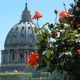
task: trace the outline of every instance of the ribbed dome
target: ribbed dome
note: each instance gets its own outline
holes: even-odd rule
[[[17,46],[15,47],[19,46],[32,45],[33,44],[35,40],[35,36],[33,32],[33,28],[35,25],[30,22],[23,22],[16,24],[10,31],[7,36],[5,42],[5,47],[14,47]]]
[[[22,17],[19,23],[18,23],[14,26],[12,28],[9,32],[6,38],[4,46],[6,48],[11,48],[16,47],[14,48],[18,47],[22,47],[20,48],[27,46],[27,47],[34,46],[35,38],[34,32],[33,31],[33,27],[35,27],[35,24],[32,23],[30,12],[27,8],[27,3],[25,7],[25,8],[22,14]]]

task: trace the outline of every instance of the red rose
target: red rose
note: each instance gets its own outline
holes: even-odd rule
[[[60,18],[62,18],[70,16],[70,14],[69,13],[65,11],[61,11],[59,14]]]
[[[39,56],[37,52],[31,52],[31,54],[27,56],[27,64],[31,67],[33,67],[37,66],[39,60]]]
[[[35,14],[32,19],[37,19],[42,17],[42,14],[38,11],[36,11]]]

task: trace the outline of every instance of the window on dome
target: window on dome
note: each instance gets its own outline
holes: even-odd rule
[[[27,28],[30,29],[30,27]]]
[[[24,29],[24,25],[21,29],[21,33]]]
[[[22,30],[24,30],[24,26],[23,25]]]
[[[16,37],[16,34],[14,34],[14,37]]]
[[[28,34],[32,34],[32,30],[31,27],[28,27]]]
[[[21,35],[23,39],[24,34],[21,34]]]
[[[18,27],[16,27],[16,30],[18,30]]]

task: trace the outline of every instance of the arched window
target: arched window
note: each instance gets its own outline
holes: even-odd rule
[[[12,60],[15,60],[15,55],[16,54],[12,53]]]
[[[24,58],[24,54],[20,53],[20,60],[23,60]]]

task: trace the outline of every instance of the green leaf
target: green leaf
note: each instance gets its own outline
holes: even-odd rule
[[[35,27],[34,30],[35,33],[39,32],[39,29]]]
[[[49,33],[49,31],[48,30],[44,28],[44,33],[48,35]]]
[[[49,50],[47,50],[45,54],[46,58],[49,59],[51,58],[53,52]]]
[[[43,39],[42,35],[40,34],[37,35],[37,40],[40,41]]]

